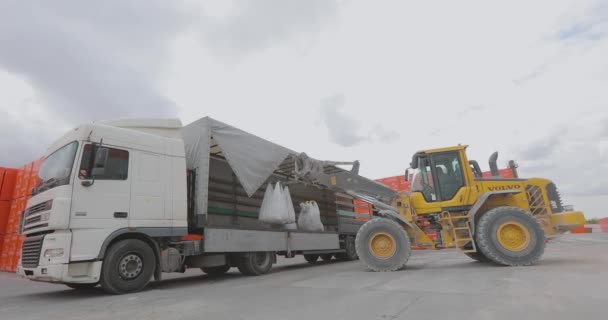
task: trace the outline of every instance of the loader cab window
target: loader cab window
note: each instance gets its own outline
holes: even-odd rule
[[[461,164],[458,152],[447,152],[443,153],[439,153],[432,156],[433,163],[435,168],[435,172],[438,184],[440,197],[442,201],[450,200],[454,198],[459,189],[464,186],[464,181]]]
[[[426,156],[417,158],[417,168],[415,168],[412,180],[412,186],[411,188],[412,192],[421,192],[427,202],[434,202],[438,200],[437,194],[434,183],[432,165],[431,167],[430,157]]]

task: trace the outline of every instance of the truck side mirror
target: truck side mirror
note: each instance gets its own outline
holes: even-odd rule
[[[406,169],[405,172],[405,176],[404,178],[407,183],[409,180],[409,169]]]
[[[105,173],[105,169],[107,164],[109,152],[109,149],[104,147],[98,147],[96,151],[95,152],[95,156],[92,170],[91,171],[91,177],[94,177],[92,178],[103,176]]]

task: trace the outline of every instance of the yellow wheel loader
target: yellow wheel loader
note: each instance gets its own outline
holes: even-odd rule
[[[411,194],[399,194],[384,186],[358,175],[359,162],[336,162],[315,160],[302,153],[296,163],[296,173],[299,179],[318,184],[372,204],[375,209],[374,218],[364,224],[358,232],[356,239],[356,251],[361,261],[372,271],[393,271],[403,268],[409,259],[412,245],[429,249],[456,248],[472,259],[484,262],[491,261],[501,265],[516,266],[532,265],[542,256],[547,239],[575,228],[586,222],[582,212],[565,210],[555,184],[549,180],[537,178],[526,179],[514,178],[505,179],[498,176],[495,153],[490,158],[491,178],[484,178],[477,162],[468,160],[465,146],[459,146],[415,152],[410,166],[413,171]],[[332,172],[328,166],[352,164],[354,169],[348,171]],[[404,178],[409,177],[409,168]]]

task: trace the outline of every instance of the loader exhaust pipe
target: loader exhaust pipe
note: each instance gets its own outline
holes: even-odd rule
[[[489,159],[489,165],[491,173],[492,176],[495,177],[499,176],[499,172],[497,164],[498,152],[493,152],[495,153],[492,153]]]

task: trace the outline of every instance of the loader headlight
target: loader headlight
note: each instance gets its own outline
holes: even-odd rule
[[[62,257],[64,254],[64,249],[60,248],[56,248],[52,249],[49,249],[45,250],[44,255],[45,258],[51,258]]]

